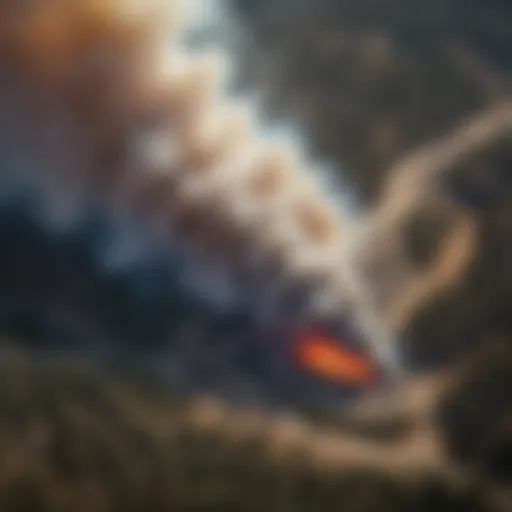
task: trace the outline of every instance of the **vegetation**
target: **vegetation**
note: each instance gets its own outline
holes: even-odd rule
[[[193,421],[185,404],[148,384],[105,375],[98,371],[71,363],[45,362],[19,359],[3,366],[0,377],[0,510],[7,512],[36,511],[211,511],[285,511],[290,512],[340,510],[349,512],[456,511],[472,512],[492,510],[484,501],[484,490],[474,486],[462,486],[433,475],[411,475],[407,478],[354,469],[329,470],[316,466],[298,453],[279,458],[271,455],[267,445],[268,431],[259,431],[236,441],[226,432],[209,430]]]

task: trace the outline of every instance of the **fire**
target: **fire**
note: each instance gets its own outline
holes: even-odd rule
[[[374,366],[369,358],[345,348],[339,339],[316,333],[312,333],[301,337],[296,344],[295,349],[298,360],[302,367],[318,376],[340,385],[365,385],[371,383],[374,378]]]

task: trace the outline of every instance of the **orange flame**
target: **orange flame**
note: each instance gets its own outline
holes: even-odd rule
[[[374,378],[374,366],[369,358],[351,351],[343,347],[339,340],[327,336],[314,333],[301,337],[296,344],[296,354],[301,365],[309,371],[314,373],[323,378],[338,384],[351,385],[365,385],[371,383]]]

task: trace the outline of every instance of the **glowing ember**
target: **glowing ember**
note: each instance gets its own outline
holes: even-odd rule
[[[374,377],[374,367],[369,358],[351,351],[343,346],[338,339],[315,333],[301,337],[295,344],[295,352],[301,366],[308,371],[314,373],[318,376],[337,384],[348,385],[365,385],[371,383]]]

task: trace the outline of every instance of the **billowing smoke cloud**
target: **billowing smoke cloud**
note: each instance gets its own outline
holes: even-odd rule
[[[350,197],[334,185],[325,166],[312,164],[299,133],[289,125],[270,125],[258,114],[258,99],[242,99],[232,93],[229,46],[220,36],[232,23],[222,2],[186,2],[186,8],[178,2],[129,2],[78,0],[65,7],[49,0],[27,9],[8,2],[2,4],[3,31],[0,38],[2,190],[5,197],[19,189],[29,194],[37,218],[49,229],[68,233],[82,224],[93,213],[101,216],[113,233],[95,246],[99,262],[112,273],[151,260],[156,255],[173,254],[184,289],[220,310],[232,310],[243,304],[264,320],[286,314],[294,322],[318,314],[343,315],[345,297],[341,261],[345,245],[350,238]]]

